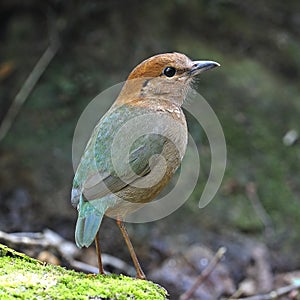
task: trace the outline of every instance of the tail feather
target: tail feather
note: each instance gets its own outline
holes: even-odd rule
[[[76,224],[75,235],[75,239],[76,243],[79,248],[85,247],[89,247],[92,243],[100,227],[103,216],[105,212],[105,208],[101,209],[97,208],[92,204],[88,201],[84,201],[82,193],[79,198],[78,211],[78,219]]]
[[[85,247],[89,247],[92,243],[99,229],[102,219],[103,216],[101,216],[95,213],[90,213],[89,215],[85,217],[80,217],[79,215],[77,222],[75,232],[75,239],[76,243],[79,248]]]
[[[95,238],[97,233],[99,229],[104,215],[108,207],[114,206],[115,202],[114,197],[110,195],[106,198],[99,199],[91,201],[83,200],[84,196],[82,194],[79,196],[78,211],[78,219],[76,224],[75,235],[75,239],[76,243],[79,248],[85,247],[89,247],[92,243]]]

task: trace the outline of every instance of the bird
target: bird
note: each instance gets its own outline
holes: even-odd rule
[[[111,108],[104,114],[95,127],[83,153],[74,176],[71,197],[71,202],[78,212],[78,217],[75,230],[75,241],[79,248],[88,247],[95,241],[98,262],[99,274],[105,274],[101,258],[101,251],[99,239],[99,230],[104,214],[115,219],[127,246],[136,271],[137,278],[146,279],[124,224],[125,217],[156,198],[168,183],[180,165],[186,149],[188,133],[186,118],[182,109],[182,105],[187,96],[195,77],[201,73],[219,66],[217,62],[209,60],[192,60],[184,54],[176,52],[157,54],[143,61],[135,67],[129,75]],[[132,137],[136,131],[142,132],[131,145],[125,145]]]

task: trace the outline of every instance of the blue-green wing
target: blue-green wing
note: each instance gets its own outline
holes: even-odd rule
[[[72,195],[72,204],[78,208],[78,217],[75,235],[76,242],[79,247],[88,246],[92,243],[99,229],[103,216],[108,208],[115,206],[116,200],[113,194],[118,192],[125,188],[129,184],[141,176],[144,176],[150,172],[149,159],[155,154],[161,153],[166,139],[160,135],[144,135],[137,139],[130,148],[129,159],[129,165],[125,160],[118,160],[120,164],[118,168],[122,172],[116,172],[113,163],[111,149],[117,133],[124,124],[133,117],[145,113],[142,109],[135,109],[131,107],[123,106],[108,112],[100,121],[94,130],[85,150],[75,175],[73,184]],[[121,145],[114,154],[120,158],[124,155]],[[130,131],[124,136],[132,134]]]
[[[154,134],[141,136],[130,146],[129,161],[123,160],[122,156],[126,156],[121,146],[115,151],[113,155],[117,156],[118,166],[118,173],[113,165],[112,152],[112,145],[119,144],[114,141],[120,128],[130,120],[132,115],[136,116],[145,113],[142,109],[137,109],[130,107],[122,106],[105,115],[97,125],[93,133],[82,158],[74,179],[74,187],[82,191],[88,200],[99,199],[110,193],[116,193],[141,176],[144,176],[150,172],[149,164],[149,160],[153,155],[161,153],[164,144],[166,139],[163,136]],[[128,135],[133,134],[129,130]]]

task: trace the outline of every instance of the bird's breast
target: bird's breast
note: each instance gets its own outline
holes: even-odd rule
[[[169,101],[160,100],[160,101],[149,99],[148,103],[143,101],[136,103],[131,103],[137,109],[144,110],[144,114],[145,120],[149,115],[149,123],[150,121],[154,132],[161,135],[165,140],[161,152],[157,157],[153,157],[151,172],[145,176],[157,178],[157,183],[139,188],[139,180],[143,180],[145,183],[145,177],[138,180],[121,191],[116,195],[131,202],[138,203],[143,203],[148,202],[154,199],[168,183],[181,163],[186,150],[188,134],[186,120],[182,109]],[[153,182],[151,179],[149,182]]]

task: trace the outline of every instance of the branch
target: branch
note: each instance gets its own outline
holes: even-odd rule
[[[0,126],[0,143],[4,139],[12,125],[12,124],[21,108],[32,91],[40,78],[58,51],[59,45],[58,41],[54,41],[53,43],[49,45],[27,78],[20,90],[15,97],[11,105]]]
[[[226,248],[224,247],[220,247],[217,252],[209,264],[202,272],[197,278],[196,280],[190,289],[180,296],[180,300],[186,300],[190,299],[199,286],[206,280],[216,267],[217,265],[223,257],[226,252]]]
[[[296,283],[294,284],[279,288],[276,290],[274,290],[267,294],[257,295],[249,297],[243,298],[231,298],[228,300],[270,300],[277,299],[282,296],[286,295],[294,291],[300,290],[300,283]]]
[[[255,184],[256,183],[250,182],[246,185],[246,194],[252,205],[258,217],[261,221],[263,224],[265,228],[265,234],[267,238],[271,238],[274,234],[273,226],[272,221],[261,202],[257,193],[257,188]]]

